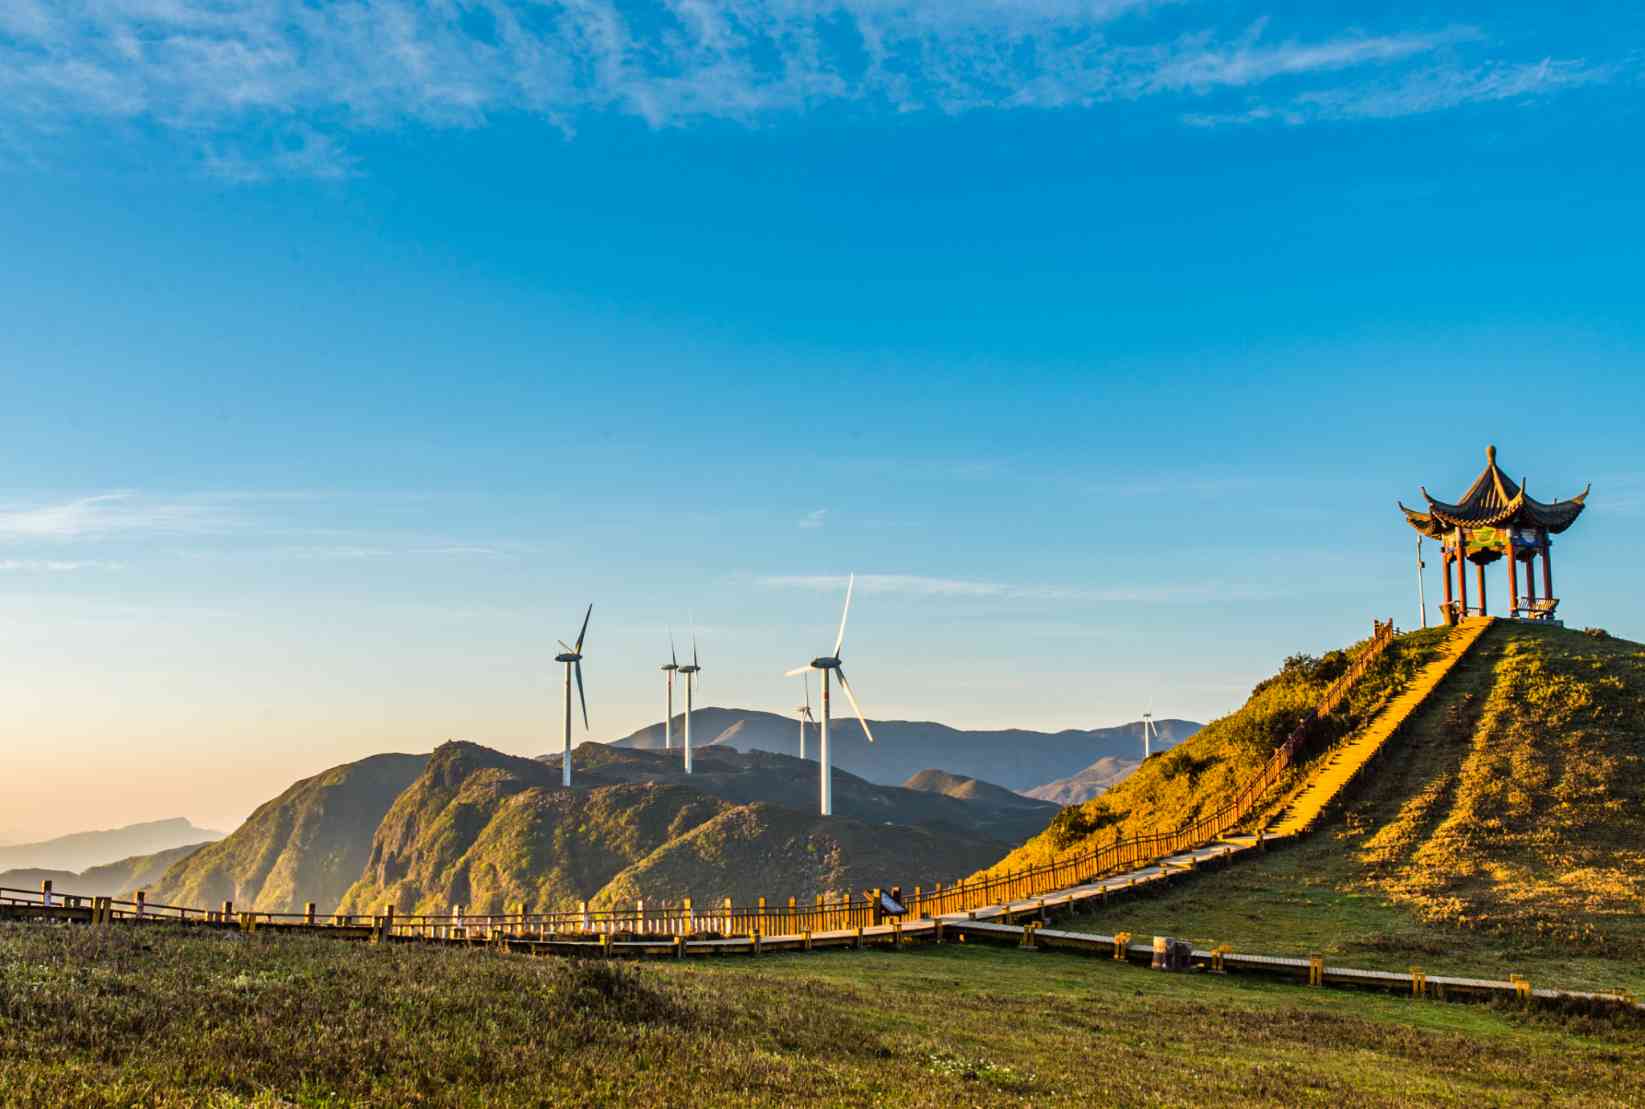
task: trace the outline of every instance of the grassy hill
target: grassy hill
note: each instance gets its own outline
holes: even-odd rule
[[[1402,971],[1411,964],[1496,977],[1518,971],[1539,984],[1645,990],[1645,770],[1645,646],[1575,631],[1498,622],[1391,741],[1391,747],[1310,836],[1265,856],[1183,882],[1161,896],[1112,905],[1085,927],[1231,943],[1236,949],[1294,955],[1321,952],[1351,965]]]
[[[857,720],[841,715],[831,722],[831,764],[876,784],[897,785],[927,767],[939,766],[953,773],[993,782],[1012,790],[1027,790],[1076,773],[1102,755],[1134,756],[1141,748],[1140,721],[1113,727],[1045,733],[1026,729],[965,730],[927,721],[870,721],[877,742],[869,744]],[[724,746],[798,756],[799,745],[798,720],[766,712],[708,706],[693,710],[693,747]],[[665,733],[661,721],[611,743],[616,748],[662,750]],[[1201,726],[1188,721],[1169,719],[1157,721],[1163,739],[1174,742],[1187,737]],[[683,731],[683,717],[675,717],[674,736],[677,746]],[[815,758],[817,735],[812,727],[807,751]]]
[[[184,817],[129,825],[115,829],[76,833],[41,842],[0,847],[0,870],[24,868],[76,872],[141,856],[223,838],[221,833],[196,827]]]
[[[1012,869],[1048,861],[1060,855],[1084,851],[1115,838],[1175,828],[1226,805],[1316,703],[1328,685],[1348,667],[1351,657],[1366,645],[1362,642],[1317,658],[1300,654],[1287,659],[1275,675],[1258,684],[1241,709],[1210,724],[1166,752],[1151,757],[1122,781],[1092,801],[1065,808],[1043,833],[1019,847],[990,870]],[[1314,753],[1370,719],[1433,656],[1445,633],[1438,629],[1400,636],[1367,673],[1345,705],[1319,724]],[[1293,782],[1306,770],[1306,763],[1291,773]]]
[[[383,754],[340,766],[299,782],[259,808],[229,837],[206,847],[170,867],[149,890],[153,902],[208,908],[229,899],[242,908],[297,913],[308,900],[316,901],[321,912],[329,912],[364,867],[374,830],[397,796],[423,768],[426,755]]]
[[[1074,775],[1023,792],[1027,796],[1063,806],[1081,804],[1099,796],[1135,771],[1143,762],[1139,752],[1137,757],[1107,755],[1100,758]],[[1161,754],[1172,745],[1161,738],[1153,755]]]

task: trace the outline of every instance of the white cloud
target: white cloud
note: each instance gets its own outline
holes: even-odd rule
[[[824,508],[819,508],[808,513],[800,520],[798,526],[803,529],[816,529],[824,526],[828,510]]]
[[[1329,85],[1287,101],[1298,118],[1374,116],[1515,95],[1515,63],[1461,73],[1460,87],[1401,85],[1402,65],[1485,41],[1468,28],[1432,33],[1326,33],[1306,40],[1270,32],[1267,21],[1248,23],[1232,35],[1213,29],[1168,33],[1148,9],[1170,6],[1153,0],[612,0],[429,0],[58,0],[5,0],[0,5],[0,137],[49,136],[78,121],[149,121],[193,147],[207,172],[242,182],[283,175],[341,179],[357,171],[345,148],[350,133],[412,122],[449,127],[478,126],[493,114],[531,112],[570,132],[582,113],[612,111],[638,116],[661,128],[710,117],[746,121],[833,104],[901,111],[1049,107],[1194,96],[1355,71],[1385,72],[1391,77],[1340,89]],[[1269,118],[1283,109],[1266,103],[1229,112],[1205,111],[1190,122]],[[1211,19],[1217,14],[1184,5],[1181,17]]]
[[[202,530],[211,524],[219,511],[207,504],[151,502],[127,492],[115,492],[30,508],[0,509],[0,538],[31,539],[67,539],[136,531],[173,532]]]
[[[1617,73],[1616,67],[1592,65],[1581,59],[1544,59],[1536,63],[1518,64],[1491,63],[1470,68],[1451,65],[1421,68],[1387,84],[1360,83],[1341,88],[1305,91],[1278,103],[1260,103],[1237,112],[1188,114],[1185,121],[1200,126],[1278,122],[1296,125],[1316,120],[1392,119],[1450,109],[1469,104],[1533,97],[1612,79]]]

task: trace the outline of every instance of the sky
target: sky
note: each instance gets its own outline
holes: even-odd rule
[[[783,672],[830,647],[848,573],[860,575],[843,657],[869,716],[1053,729],[1228,712],[1285,656],[1357,640],[1378,617],[1418,623],[1414,539],[1394,503],[1460,495],[1496,442],[1502,465],[1544,500],[1594,488],[1589,513],[1554,546],[1554,580],[1567,621],[1645,639],[1645,603],[1631,589],[1645,537],[1645,338],[1640,195],[1645,195],[1645,14],[1638,5],[1149,3],[1142,0],[565,0],[559,3],[245,0],[0,0],[0,841],[179,815],[226,830],[295,779],[379,750],[423,751],[454,737],[533,755],[558,747],[559,675],[551,659],[593,602],[586,666],[592,739],[613,739],[660,718],[668,631],[702,646],[701,702],[789,711],[801,691]]]

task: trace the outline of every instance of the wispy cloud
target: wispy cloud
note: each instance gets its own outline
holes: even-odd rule
[[[799,521],[798,526],[803,529],[816,529],[824,526],[828,510],[824,508],[819,508],[808,513]]]
[[[1196,582],[1191,584],[1154,584],[1095,588],[1052,584],[1009,583],[900,574],[857,574],[856,589],[865,593],[968,599],[1157,603],[1203,602],[1210,600],[1261,600],[1272,596],[1271,588],[1241,584]],[[794,575],[758,577],[757,584],[763,587],[799,589],[815,591],[844,591],[849,578],[837,575]]]
[[[79,122],[140,122],[190,143],[205,171],[239,182],[291,175],[338,179],[358,172],[346,142],[352,133],[410,123],[472,128],[501,113],[532,113],[571,133],[587,112],[629,113],[661,128],[707,118],[748,121],[835,104],[861,110],[960,112],[1207,97],[1282,83],[1374,74],[1346,87],[1320,82],[1270,103],[1198,109],[1196,124],[1272,116],[1362,118],[1519,95],[1509,90],[1531,76],[1519,60],[1478,58],[1454,77],[1408,78],[1408,67],[1465,48],[1489,50],[1489,39],[1475,28],[1374,34],[1347,29],[1301,37],[1248,17],[1232,28],[1183,26],[1220,13],[1148,0],[566,0],[551,4],[521,0],[366,0],[321,4],[273,0],[8,0],[0,6],[0,134],[50,136]],[[1538,87],[1547,90],[1576,63],[1549,62]],[[1149,10],[1176,7],[1169,23]]]
[[[13,573],[65,573],[88,570],[116,570],[125,568],[122,563],[99,560],[78,560],[4,559],[0,562],[0,572]]]
[[[222,518],[221,507],[200,503],[152,501],[128,492],[113,492],[55,503],[30,507],[0,509],[0,538],[27,539],[70,539],[126,532],[182,532],[203,530]]]
[[[1610,81],[1618,74],[1615,66],[1590,64],[1582,59],[1543,59],[1535,63],[1515,64],[1490,63],[1474,67],[1447,65],[1416,70],[1390,83],[1359,83],[1341,88],[1301,92],[1284,101],[1255,104],[1236,112],[1188,114],[1185,121],[1200,126],[1273,122],[1296,125],[1318,120],[1393,119],[1451,109],[1469,104],[1532,98],[1580,86]]]

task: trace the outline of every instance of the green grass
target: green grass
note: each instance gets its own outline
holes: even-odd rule
[[[3,926],[0,933],[0,1097],[5,1104],[552,1104],[556,1103],[851,1104],[1378,1104],[1445,1103],[1625,1105],[1645,1102],[1645,1036],[1631,1019],[1404,1000],[1228,977],[1163,975],[1105,960],[966,945],[887,952],[841,952],[642,966],[403,946],[374,947],[312,937],[245,936],[148,929]]]

